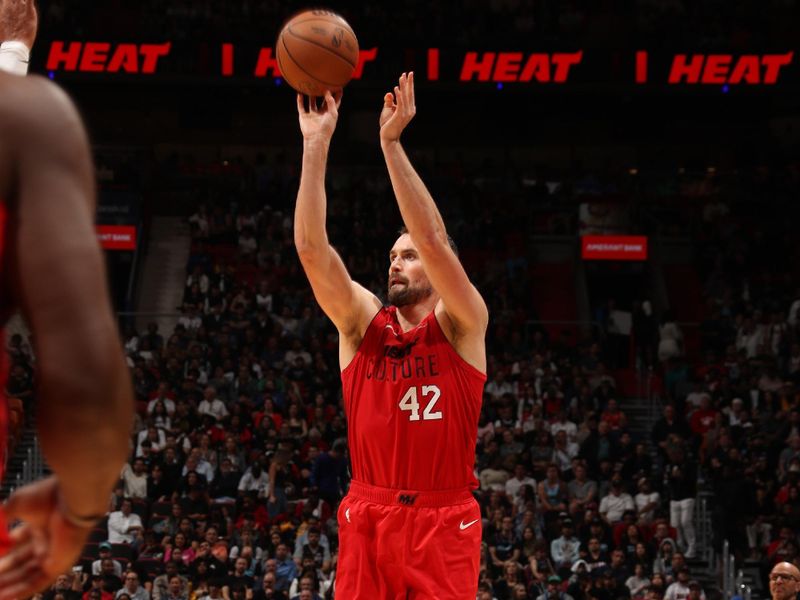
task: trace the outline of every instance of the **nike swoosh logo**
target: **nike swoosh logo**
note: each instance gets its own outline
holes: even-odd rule
[[[469,522],[465,524],[462,520],[459,527],[462,531],[468,528],[473,525],[479,521],[479,519],[475,519],[475,520]]]
[[[347,508],[345,514],[346,519],[349,524],[351,522],[350,517],[350,508]]]

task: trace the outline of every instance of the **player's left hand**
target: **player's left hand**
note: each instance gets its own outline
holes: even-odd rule
[[[414,72],[401,74],[398,85],[394,87],[394,93],[387,93],[384,97],[384,105],[379,120],[381,142],[391,142],[398,141],[402,132],[416,114],[414,90]]]
[[[0,42],[11,41],[23,42],[29,50],[33,47],[38,29],[38,15],[34,0],[0,0]]]
[[[22,520],[23,524],[10,533],[12,544],[10,552],[0,558],[0,600],[11,600],[15,598],[26,598],[43,589],[59,575],[70,570],[79,557],[91,529],[77,527],[67,520],[61,511],[59,485],[56,477],[51,477],[23,487],[11,495],[4,508],[9,520]]]

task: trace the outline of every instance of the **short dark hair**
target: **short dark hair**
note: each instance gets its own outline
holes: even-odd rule
[[[459,254],[458,248],[452,237],[447,233],[447,240],[450,247],[456,256],[460,255]],[[408,228],[404,225],[398,230],[398,235],[409,234]]]

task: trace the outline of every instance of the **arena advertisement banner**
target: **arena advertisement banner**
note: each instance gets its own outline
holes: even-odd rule
[[[587,260],[608,260],[645,261],[648,257],[648,238],[644,236],[582,236],[581,240],[582,250],[582,259]]]
[[[99,225],[96,228],[98,240],[99,240],[103,249],[115,251],[135,251],[137,242],[137,229],[133,226]]]
[[[446,82],[466,84],[493,84],[500,88],[509,84],[520,86],[560,86],[585,83],[613,83],[640,86],[652,85],[670,87],[741,86],[747,88],[767,87],[787,82],[799,83],[794,50],[738,52],[668,52],[643,49],[629,51],[582,48],[521,50],[500,48],[486,49],[424,47],[410,48],[368,46],[361,49],[352,79],[383,84],[385,72],[415,70],[418,82]],[[99,40],[52,40],[43,44],[46,51],[37,55],[34,67],[54,78],[64,75],[83,75],[95,77],[140,77],[169,76],[179,78],[201,78],[206,81],[245,80],[267,80],[280,85],[281,75],[273,46],[256,47],[231,42],[198,44],[164,41],[158,43],[114,42]]]

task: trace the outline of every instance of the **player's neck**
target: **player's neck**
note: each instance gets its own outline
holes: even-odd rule
[[[403,331],[408,331],[421,323],[435,308],[438,301],[438,296],[432,294],[422,301],[414,304],[405,305],[401,307],[397,307],[397,317]]]

